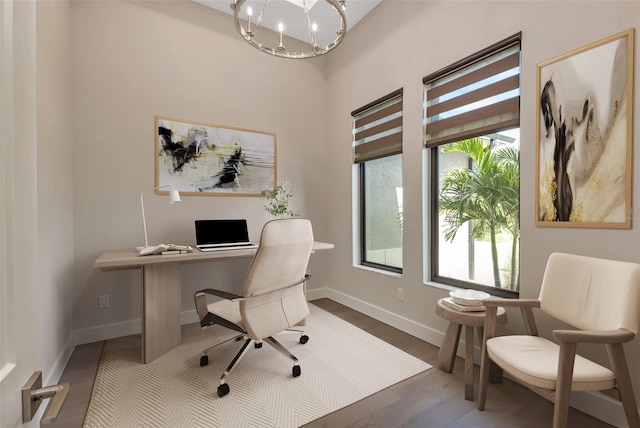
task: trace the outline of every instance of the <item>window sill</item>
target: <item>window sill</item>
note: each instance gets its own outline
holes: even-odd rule
[[[440,289],[448,292],[453,290],[462,289],[459,287],[457,287],[441,283],[439,283],[431,281],[426,281],[422,283],[427,286]]]
[[[397,278],[401,278],[403,277],[401,273],[398,273],[389,271],[382,269],[361,265],[353,265],[353,267],[359,269],[367,271],[381,274]]]
[[[424,281],[423,284],[427,286],[435,288],[440,289],[447,292],[447,295],[451,291],[461,289],[466,289],[463,287],[459,287],[451,285],[430,281]],[[490,294],[492,298],[518,298],[518,296],[513,296],[511,297],[507,296],[503,296],[499,294],[496,294],[486,290],[482,290]]]

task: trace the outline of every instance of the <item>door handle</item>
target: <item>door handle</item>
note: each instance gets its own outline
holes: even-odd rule
[[[69,383],[63,383],[42,388],[42,371],[34,372],[22,389],[23,419],[23,424],[32,420],[40,405],[44,399],[50,398],[50,401],[45,410],[40,422],[42,424],[49,424],[55,421],[68,394],[70,388]]]

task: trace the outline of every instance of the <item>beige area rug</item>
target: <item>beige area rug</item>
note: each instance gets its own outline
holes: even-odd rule
[[[227,396],[220,398],[216,392],[220,376],[239,348],[241,342],[219,347],[211,354],[209,366],[199,367],[199,359],[203,350],[234,334],[218,325],[202,332],[196,323],[182,327],[182,344],[147,365],[140,363],[141,335],[129,336],[106,341],[83,428],[178,427],[297,427],[344,407],[407,378],[429,369],[430,365],[404,352],[315,306],[310,304],[311,313],[304,328],[311,339],[304,346],[298,342],[299,334],[281,333],[276,338],[299,359],[302,372],[301,377],[291,377],[291,362],[266,343],[261,349],[250,349],[227,378],[231,390]]]

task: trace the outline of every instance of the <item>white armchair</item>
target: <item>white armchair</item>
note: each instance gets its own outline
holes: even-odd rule
[[[494,362],[517,380],[554,403],[553,428],[563,428],[567,426],[570,391],[599,391],[617,388],[630,427],[640,427],[640,419],[622,343],[632,341],[637,333],[640,314],[640,265],[636,264],[560,253],[554,253],[549,257],[538,299],[485,299],[486,313],[482,353],[478,410],[484,410],[487,394],[490,361]],[[498,307],[520,307],[528,334],[495,337],[496,313]],[[536,308],[577,329],[554,330],[553,335],[558,343],[539,337],[532,308]],[[605,344],[609,356],[610,369],[576,354],[578,343]]]

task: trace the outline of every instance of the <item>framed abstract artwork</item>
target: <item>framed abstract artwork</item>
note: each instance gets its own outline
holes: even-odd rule
[[[543,226],[630,228],[633,215],[631,204],[631,188],[633,96],[633,58],[634,30],[630,29],[539,64],[537,70],[536,225]]]
[[[273,133],[225,126],[195,121],[159,116],[155,117],[156,187],[171,185],[183,195],[258,196],[266,186],[272,187],[276,185],[277,177],[277,136]],[[156,193],[167,193],[165,190]]]

